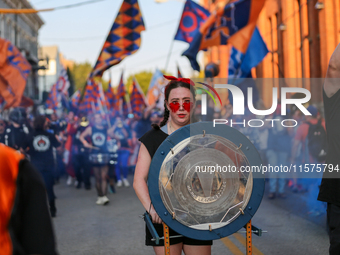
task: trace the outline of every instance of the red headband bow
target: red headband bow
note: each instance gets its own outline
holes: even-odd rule
[[[195,86],[194,82],[191,79],[187,78],[177,78],[173,76],[169,76],[163,75],[164,77],[165,78],[172,81],[178,81],[183,82],[189,84],[193,86]]]

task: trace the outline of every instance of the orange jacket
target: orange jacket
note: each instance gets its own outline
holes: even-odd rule
[[[5,255],[9,255],[13,253],[13,249],[11,240],[10,235],[8,230],[8,226],[12,211],[15,199],[17,187],[16,186],[16,182],[19,170],[19,163],[24,157],[23,155],[8,147],[0,143],[0,164],[1,168],[0,175],[0,248],[1,254]]]

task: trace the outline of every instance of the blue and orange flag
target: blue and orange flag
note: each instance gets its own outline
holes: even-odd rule
[[[90,77],[98,76],[102,76],[103,72],[112,66],[117,64],[121,62],[124,58],[135,53],[139,49],[141,42],[141,32],[145,30],[144,22],[142,16],[138,3],[138,0],[124,0],[107,38],[100,53],[97,61],[91,73]]]
[[[225,5],[224,8],[217,9],[216,12],[208,17],[196,33],[189,47],[182,55],[187,56],[193,69],[199,71],[200,69],[196,59],[197,54],[199,50],[207,49],[209,47],[221,45],[225,45],[229,43],[238,50],[244,53],[246,52],[248,45],[254,31],[258,17],[264,5],[265,0],[238,0],[238,1]]]
[[[234,47],[231,48],[230,55],[228,71],[228,77],[231,82],[230,84],[234,84],[236,80],[237,81],[242,81],[238,78],[244,78],[248,77],[250,73],[252,68],[257,66],[263,59],[269,51],[258,29],[256,27],[252,36],[246,52],[245,54],[238,50]]]
[[[79,110],[87,113],[92,112],[97,112],[101,110],[101,106],[99,103],[98,98],[100,101],[100,90],[98,84],[92,79],[88,79],[87,82],[84,95],[82,100],[79,104],[78,108]]]
[[[187,0],[184,6],[184,8],[179,25],[177,32],[174,39],[186,42],[191,43],[194,37],[196,32],[205,20],[209,17],[210,13],[210,12],[203,7],[196,3],[191,0]]]
[[[5,108],[15,107],[19,106],[25,89],[27,79],[31,70],[31,66],[28,62],[22,55],[18,49],[7,40],[0,38],[0,94],[3,99],[6,103]]]
[[[144,94],[140,87],[135,77],[133,80],[132,89],[132,91],[130,97],[130,103],[132,111],[132,113],[140,115],[144,112],[142,112],[144,106],[146,106],[146,102]]]
[[[162,92],[164,88],[167,83],[167,80],[163,77],[163,73],[158,69],[156,69],[154,73],[150,82],[146,97],[147,103],[149,105],[157,104],[157,100],[159,103],[159,105],[155,106],[161,109],[165,108],[164,107],[164,93],[162,93]]]
[[[59,98],[58,94],[57,83],[55,83],[52,87],[48,97],[46,101],[46,108],[54,110],[57,110],[59,102]]]
[[[129,106],[126,100],[126,92],[125,85],[123,81],[123,73],[122,73],[119,84],[117,90],[116,99],[117,97],[117,107],[120,114],[126,117],[130,111]]]
[[[73,109],[77,109],[78,108],[78,104],[81,97],[81,92],[79,88],[71,97],[70,99],[70,103]]]
[[[106,106],[108,110],[117,110],[117,100],[116,96],[113,91],[113,89],[111,84],[111,80],[110,78],[109,83],[107,90],[104,93],[106,101]]]

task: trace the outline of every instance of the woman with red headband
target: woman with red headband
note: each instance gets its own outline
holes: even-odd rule
[[[193,121],[193,113],[195,102],[195,93],[194,84],[190,79],[180,78],[178,79],[171,76],[163,76],[171,80],[165,88],[165,97],[164,106],[165,108],[163,121],[159,125],[153,124],[153,128],[140,138],[141,144],[135,171],[133,187],[138,197],[145,209],[151,215],[152,221],[160,237],[163,236],[163,230],[162,221],[156,212],[151,202],[147,184],[149,169],[152,159],[157,149],[161,144],[171,133]],[[184,237],[171,238],[170,245],[170,251],[172,255],[179,255],[183,250],[186,255],[207,255],[211,254],[211,249],[212,241],[204,241],[196,240]],[[151,240],[152,236],[146,227],[146,237],[145,244],[153,247],[156,254],[164,254],[164,243],[162,239],[158,246]],[[170,229],[170,236],[175,236],[180,234]]]

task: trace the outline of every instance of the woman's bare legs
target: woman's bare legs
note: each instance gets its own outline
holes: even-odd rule
[[[177,243],[179,244],[171,245],[170,246],[170,254],[173,255],[181,255],[182,247],[183,247],[183,243]],[[164,246],[155,246],[153,247],[156,255],[164,255],[165,253]],[[196,255],[199,254],[198,252]]]
[[[108,166],[102,166],[100,167],[93,167],[94,173],[95,174],[96,186],[97,192],[99,197],[105,196],[107,193],[107,182],[106,178],[108,173]]]
[[[185,255],[211,255],[211,245],[202,245],[198,246],[192,245],[183,245],[183,250]]]

